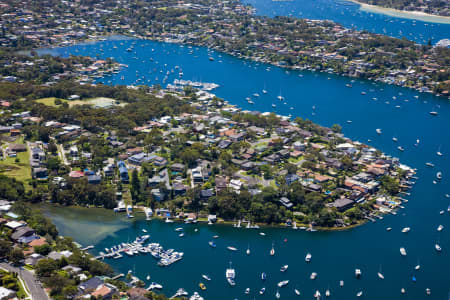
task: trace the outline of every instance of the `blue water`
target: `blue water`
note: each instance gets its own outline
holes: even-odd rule
[[[409,19],[393,17],[381,14],[362,11],[359,9],[359,5],[349,1],[329,0],[295,0],[287,2],[275,2],[271,0],[245,0],[244,2],[250,4],[256,8],[256,13],[261,15],[272,16],[289,16],[312,19],[325,19],[334,21],[341,24],[345,27],[358,29],[391,36],[399,38],[405,38],[425,45],[431,39],[433,44],[444,38],[450,38],[450,24],[445,24],[417,21]]]
[[[363,299],[425,299],[425,288],[430,287],[433,294],[427,299],[446,299],[450,290],[450,260],[448,254],[450,250],[450,213],[439,214],[440,210],[446,210],[450,200],[445,194],[450,192],[448,171],[450,167],[450,105],[448,100],[398,87],[358,80],[352,83],[354,88],[344,87],[351,79],[324,73],[294,72],[242,60],[202,48],[190,49],[179,45],[136,40],[135,52],[125,52],[133,40],[116,40],[43,51],[65,56],[70,54],[111,57],[129,67],[102,80],[109,84],[132,84],[144,76],[147,84],[160,83],[167,71],[180,66],[184,73],[183,79],[200,80],[221,84],[214,93],[243,108],[262,111],[271,111],[274,102],[277,113],[308,118],[324,126],[340,123],[346,136],[369,144],[399,158],[402,162],[418,169],[418,180],[404,209],[395,216],[387,216],[382,220],[343,232],[320,232],[310,233],[285,229],[265,229],[266,237],[259,236],[257,231],[220,226],[197,225],[199,232],[194,232],[194,225],[188,225],[186,238],[179,238],[174,230],[177,226],[156,221],[132,220],[110,216],[107,222],[93,210],[94,217],[87,219],[88,213],[74,211],[72,216],[67,209],[50,211],[61,233],[71,235],[83,244],[96,244],[94,253],[118,243],[132,239],[146,228],[153,239],[167,248],[173,248],[185,252],[185,259],[168,268],[160,269],[150,256],[127,258],[110,262],[116,270],[125,273],[132,268],[141,279],[151,274],[152,280],[164,285],[163,292],[169,295],[182,286],[190,292],[199,291],[198,284],[203,273],[209,274],[214,280],[206,283],[208,291],[200,293],[208,299],[273,299],[278,281],[290,278],[289,286],[280,290],[283,299],[293,299],[295,284],[301,290],[303,299],[311,299],[315,290],[319,289],[322,293],[330,286],[333,299],[352,299],[360,289],[364,291]],[[237,287],[231,288],[226,284],[224,272],[231,258],[237,272]],[[260,271],[267,271],[269,278],[265,285],[268,289],[264,297],[255,294],[263,285],[259,278]],[[215,233],[220,235],[217,249],[211,249],[207,243]],[[255,105],[248,104],[244,99],[257,92],[262,96],[254,99]],[[354,268],[362,268],[362,280],[354,280]],[[312,264],[306,264],[303,259],[308,250],[313,254]],[[443,180],[433,185],[437,170],[443,171]],[[273,241],[276,246],[276,256],[271,258],[268,253]],[[230,244],[241,250],[233,254],[224,248]],[[289,264],[289,269],[284,275],[278,271],[282,264]],[[316,281],[309,280],[309,275],[314,271],[320,275]],[[402,246],[407,249],[408,257],[401,257],[399,251]],[[444,250],[439,254],[433,249],[437,241]],[[382,281],[376,277],[380,267],[386,279]],[[407,235],[399,232],[406,226],[413,228]],[[275,97],[281,93],[288,104],[283,104]],[[437,165],[434,169],[424,166],[428,160]],[[413,269],[419,259],[422,267],[417,273]],[[252,289],[252,296],[244,296],[246,286]],[[249,243],[252,251],[249,258],[244,253]],[[432,109],[440,113],[436,118],[428,114]],[[439,234],[436,229],[440,223],[446,228]],[[375,128],[381,128],[384,134],[377,136]],[[339,289],[338,282],[345,279],[345,286]],[[399,295],[402,287],[406,288],[407,295]],[[175,72],[169,76],[168,83],[176,77]],[[411,281],[413,274],[418,278],[416,284]],[[438,149],[445,154],[441,157],[436,155]],[[397,150],[399,145],[405,148],[404,153]],[[264,87],[270,92],[266,95],[261,92]],[[392,232],[386,232],[385,227],[393,227]],[[394,136],[398,138],[398,144],[391,141]],[[414,146],[416,139],[420,139],[419,146]],[[208,60],[208,55],[216,59],[212,62]],[[368,95],[361,95],[361,91],[366,91]]]

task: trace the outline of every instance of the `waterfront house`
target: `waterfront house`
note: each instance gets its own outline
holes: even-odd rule
[[[27,238],[34,236],[35,231],[31,228],[27,226],[23,226],[15,230],[15,232],[11,235],[11,239],[15,241],[16,242],[30,242],[26,240],[29,239]],[[35,239],[34,237],[32,238]]]
[[[289,209],[290,208],[294,207],[293,206],[293,203],[287,198],[286,197],[282,197],[279,201],[282,205]]]
[[[331,204],[338,210],[342,212],[352,207],[353,206],[355,202],[352,200],[345,198],[341,198],[336,200]]]

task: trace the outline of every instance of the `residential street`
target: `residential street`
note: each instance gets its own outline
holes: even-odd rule
[[[49,298],[40,284],[36,279],[32,273],[26,270],[14,267],[6,263],[0,263],[0,268],[1,268],[5,269],[11,272],[16,272],[22,278],[31,294],[33,300],[49,300]]]

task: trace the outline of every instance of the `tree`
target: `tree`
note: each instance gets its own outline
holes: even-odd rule
[[[334,124],[331,126],[331,130],[336,133],[341,133],[342,129],[342,127],[338,124]]]
[[[135,168],[132,172],[131,185],[131,196],[133,201],[136,202],[137,202],[139,198],[140,188],[140,181],[138,175],[138,173],[136,169]]]
[[[11,252],[12,248],[12,243],[4,239],[0,239],[0,257],[4,257],[8,255]]]
[[[18,248],[14,248],[10,253],[9,255],[9,259],[12,263],[17,265],[18,264],[24,259],[24,255],[22,250]]]

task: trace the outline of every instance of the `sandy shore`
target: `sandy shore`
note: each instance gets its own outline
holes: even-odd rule
[[[360,4],[360,9],[363,11],[382,14],[389,16],[417,20],[427,22],[446,24],[450,24],[450,17],[433,15],[422,12],[416,11],[406,11],[389,8],[373,5],[362,3],[356,0],[348,0],[355,3]]]

